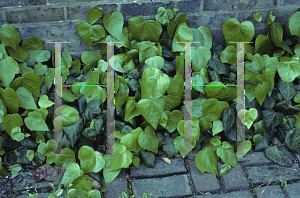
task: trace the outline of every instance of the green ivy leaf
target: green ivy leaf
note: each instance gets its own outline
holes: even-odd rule
[[[186,25],[189,25],[189,20],[186,14],[184,13],[180,13],[178,14],[177,14],[175,18],[172,19],[169,23],[167,27],[167,30],[169,38],[173,39],[174,35],[175,32],[179,24],[184,23],[186,23]]]
[[[267,148],[264,151],[266,157],[273,162],[278,164],[282,166],[291,166],[293,162],[289,155],[286,154],[278,150],[276,146],[271,146]]]
[[[192,63],[192,67],[193,71],[198,72],[200,72],[202,68],[205,68],[211,58],[211,53],[209,49],[205,46],[199,46],[198,48],[192,47],[191,50],[194,55]]]
[[[94,41],[98,41],[106,35],[105,30],[102,25],[95,25],[91,26],[89,23],[81,21],[76,25],[76,29],[77,29],[79,35],[83,40],[90,48],[96,44],[98,43]]]
[[[253,136],[253,142],[256,143],[257,143],[261,140],[262,136],[261,134],[257,134]]]
[[[27,150],[27,155],[26,155],[29,161],[32,161],[34,157],[34,150]]]
[[[124,145],[125,145],[127,150],[132,151],[136,153],[138,153],[140,151],[141,147],[139,143],[138,142],[139,136],[143,130],[139,127],[133,130],[129,133],[120,138],[121,140],[120,142]]]
[[[272,22],[269,28],[271,39],[273,43],[276,47],[280,47],[281,45],[282,40],[283,36],[283,28],[282,30],[281,26],[277,25],[275,26],[274,22],[273,24]]]
[[[88,17],[90,25],[92,25],[98,20],[102,17],[102,13],[101,9],[97,9],[93,7],[93,8],[90,9],[88,13]]]
[[[53,159],[54,163],[58,166],[63,167],[68,167],[70,164],[75,163],[76,163],[75,155],[73,151],[69,148],[63,148],[60,153],[61,154],[63,155],[61,156],[54,156]],[[70,155],[68,156],[62,156],[64,155]]]
[[[285,82],[289,83],[294,81],[296,77],[300,75],[300,62],[296,61],[292,61],[286,62],[288,61],[282,61],[284,62],[279,62],[277,66],[278,73],[282,80]]]
[[[213,82],[208,83],[208,85],[221,85],[219,86],[208,86],[204,88],[205,91],[207,95],[207,98],[215,98],[222,101],[232,101],[238,97],[234,94],[231,93],[237,92],[236,91],[236,87],[225,87],[224,84],[217,81],[213,81]]]
[[[0,95],[3,100],[3,101],[9,112],[14,113],[18,113],[19,109],[19,101],[18,96],[15,91],[15,90],[11,88],[6,88],[4,91],[1,87],[0,89]]]
[[[121,12],[117,11],[116,11],[111,14],[106,14],[103,19],[103,24],[105,28],[111,35],[119,40],[122,40],[122,33],[124,22],[124,18]]]
[[[257,22],[261,22],[262,18],[262,16],[261,12],[254,13],[253,11],[253,16],[252,16]]]
[[[269,86],[268,82],[264,81],[263,84],[258,84],[255,89],[255,98],[256,96],[258,103],[259,101],[260,106],[262,106],[262,104],[264,101],[267,95]]]
[[[23,41],[22,44],[21,48],[24,50],[28,51],[30,53],[25,61],[29,66],[34,66],[36,62],[37,63],[41,62],[45,62],[49,60],[51,55],[49,50],[44,50],[44,41],[41,39],[36,37],[32,37]]]
[[[0,31],[0,41],[4,39],[5,38],[9,38],[13,40],[16,44],[19,44],[20,40],[20,35],[19,33],[13,25],[7,24],[3,24],[2,26],[1,24]]]
[[[2,126],[7,133],[12,137],[13,135],[12,136],[12,131],[15,127],[19,127],[19,128],[24,125],[22,117],[18,114],[9,114],[5,115],[5,116],[3,120],[2,125]]]
[[[82,133],[83,128],[84,128],[83,120],[81,117],[77,122],[71,125],[70,125],[63,127],[62,128],[67,137],[70,142],[70,145],[72,149],[76,144],[79,138]]]
[[[100,154],[99,152],[95,152],[91,147],[87,146],[83,146],[79,149],[78,156],[79,160],[80,158],[80,165],[85,174],[92,172],[99,172],[104,167],[105,163],[103,158],[102,155],[98,155]]]
[[[148,125],[147,126],[144,130],[141,131],[139,136],[138,137],[138,142],[141,147],[150,151],[157,153],[158,149],[158,141],[156,135],[155,137],[155,132],[152,126]]]
[[[167,90],[167,94],[180,97],[182,96],[184,89],[184,83],[183,76],[180,74],[178,72],[170,82],[170,85],[168,89]]]
[[[29,90],[23,87],[19,87],[16,91],[17,96],[18,94],[19,103],[20,107],[21,107],[25,109],[33,109],[33,110],[37,109],[37,107],[31,92],[27,91]]]
[[[272,10],[270,10],[267,17],[266,24],[267,25],[271,25],[269,24],[273,23],[276,17],[272,15]]]
[[[282,121],[284,117],[284,115],[282,113],[276,112],[275,111],[271,109],[266,109],[268,110],[263,110],[262,113],[262,119],[264,123],[265,129],[266,130],[270,130],[275,127],[279,125]]]
[[[163,144],[163,148],[162,146],[164,152],[166,153],[168,158],[171,158],[175,156],[175,154],[178,154],[179,152],[177,148],[175,146],[174,142],[174,138],[169,137],[171,136],[166,136],[165,139],[165,144]],[[155,160],[155,155],[154,158]],[[153,165],[154,167],[154,162]]]
[[[132,162],[134,166],[138,168],[140,164],[140,158],[139,157],[135,157],[133,160],[133,162]]]
[[[205,26],[200,26],[196,28],[190,28],[193,34],[193,41],[196,42],[201,42],[199,43],[192,43],[191,47],[192,46],[193,46],[197,48],[200,46],[204,46],[208,48],[209,50],[212,46],[212,36],[210,30]]]
[[[35,112],[29,112],[28,117],[25,118],[24,121],[27,128],[32,131],[49,131],[49,129],[43,118],[42,114],[38,112],[34,111]]]
[[[213,121],[213,129],[212,127],[213,136],[223,131],[223,124],[221,120],[220,119],[216,119],[218,120]],[[227,110],[226,108],[225,110]]]
[[[296,90],[294,84],[290,82],[284,82],[283,80],[279,79],[278,84],[278,88],[283,98],[288,101],[292,99],[296,94]]]
[[[11,57],[12,57],[16,60],[20,62],[24,62],[28,57],[28,56],[30,53],[25,50],[24,50],[20,47],[16,47],[16,49],[10,48],[8,48],[8,51]],[[7,57],[5,56],[2,58],[4,59]]]
[[[227,141],[223,141],[222,144],[222,146],[219,146],[216,151],[217,155],[217,156],[221,158],[223,162],[235,168],[236,170],[236,158],[235,153],[233,148]]]
[[[237,62],[237,51],[236,47],[232,46],[227,46],[221,53],[220,59],[222,63],[227,63],[232,65],[235,64],[236,66]]]
[[[125,148],[127,147],[121,143],[117,142],[115,142],[115,155],[112,155],[111,162],[110,171],[114,171],[123,168],[128,168],[129,166],[132,162],[132,156],[133,156],[131,152]]]
[[[139,42],[144,41],[149,41],[154,42],[158,41],[162,31],[162,29],[161,25],[157,21],[147,20],[144,19],[138,16],[134,16],[136,17],[133,17],[128,20],[128,28],[130,32],[131,38],[133,40],[135,40]]]
[[[155,163],[155,154],[149,151],[147,152],[143,150],[140,150],[139,155],[140,156],[142,161],[145,165],[146,167],[153,168]]]
[[[106,155],[104,156],[105,162],[105,166],[103,171],[103,175],[105,182],[106,187],[109,184],[118,176],[122,169],[119,169],[114,171],[110,171],[111,161],[112,156],[110,155]]]
[[[37,75],[34,73],[24,73],[21,77],[17,78],[11,83],[10,87],[16,90],[20,87],[23,87],[27,89],[32,93],[35,100],[35,102],[37,102],[39,97],[40,91],[40,89],[42,82],[38,75]],[[52,81],[53,83],[53,80]]]
[[[170,9],[166,9],[163,7],[159,7],[158,9],[155,17],[156,21],[158,21],[161,25],[165,26],[169,24],[169,20],[173,18],[173,11]]]
[[[236,41],[243,42],[251,41],[253,38],[255,30],[254,27],[253,23],[249,21],[245,21],[241,23],[236,19],[234,18],[229,18],[223,23],[223,27],[222,29],[227,45],[231,45],[235,46],[235,44],[233,43],[227,43]]]
[[[11,135],[12,139],[17,141],[21,141],[23,140],[25,136],[24,135],[21,131],[21,128],[19,127],[14,127],[11,131]]]
[[[291,35],[296,35],[300,37],[300,30],[299,26],[300,22],[299,17],[300,19],[300,11],[295,12],[289,19],[289,21],[288,25]]]
[[[80,119],[78,111],[74,108],[67,105],[62,105],[62,126],[67,126],[71,125],[75,123]]]
[[[199,121],[197,118],[193,117],[192,116],[192,120],[190,120],[192,125],[192,134],[191,138],[196,141],[199,141],[200,134]],[[184,124],[186,123],[185,120],[180,120],[177,125],[177,130],[183,138],[184,137],[185,137]],[[191,136],[189,136],[185,138],[187,138]]]
[[[209,147],[204,150],[199,151],[195,157],[195,162],[197,167],[202,173],[207,172],[209,172],[218,176],[219,178],[219,174],[217,164],[220,158],[218,157],[216,153],[217,148],[216,146],[212,146],[210,147]]]
[[[270,38],[267,36],[259,34],[256,38],[255,43],[255,53],[259,53],[261,55],[268,54],[266,55],[273,56],[274,48],[275,48]]]
[[[115,100],[116,109],[117,111],[125,104],[129,94],[129,89],[126,83],[124,78],[117,75],[115,78],[116,78],[116,88],[118,84],[118,90],[116,91]]]
[[[141,86],[141,99],[155,99],[159,98],[166,92],[170,85],[170,79],[168,75],[166,74],[161,73],[161,71],[155,67],[151,66],[148,66],[144,71],[142,75]]]
[[[84,173],[80,168],[78,164],[77,163],[73,163],[71,164],[67,167],[66,166],[66,170],[62,178],[61,183],[62,184],[66,187],[68,187],[70,183],[71,185],[75,179],[83,175]]]
[[[0,79],[3,83],[5,87],[10,87],[10,83],[12,82],[15,77],[16,76],[14,75],[19,73],[19,69],[17,61],[16,61],[11,57],[7,57],[6,59],[2,59],[0,62],[0,69],[2,72],[0,74]]]
[[[225,101],[218,101],[217,99],[213,98],[209,98],[203,103],[202,108],[202,116],[208,121],[213,121],[217,120],[217,119],[222,117],[223,110],[225,109],[229,109],[229,104]]]
[[[186,23],[182,23],[178,25],[174,35],[172,46],[172,52],[183,52],[185,49],[185,44],[183,43],[176,43],[179,42],[192,42],[193,40],[193,34],[192,32]]]
[[[50,100],[48,100],[48,96],[46,95],[42,95],[44,96],[41,96],[38,103],[41,108],[47,108],[53,105],[55,103]]]
[[[177,136],[174,140],[174,144],[176,149],[178,149],[183,157],[185,157],[196,145],[196,140],[193,140],[189,142],[193,145],[188,145],[189,141],[184,142],[185,138],[181,136]],[[185,144],[186,142],[186,146]]]
[[[153,100],[154,99],[141,99],[137,104],[137,108],[138,110],[148,123],[156,130],[158,123],[164,110],[165,101],[161,98]]]

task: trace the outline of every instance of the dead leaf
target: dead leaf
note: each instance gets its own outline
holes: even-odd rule
[[[58,174],[58,170],[52,166],[48,164],[45,164],[41,166],[36,169],[34,177],[35,181],[39,181],[39,180],[43,179],[47,181],[55,181],[57,178]]]
[[[275,136],[275,137],[270,140],[276,145],[281,146],[282,146],[282,145],[279,139]]]
[[[85,175],[88,180],[91,181],[95,179],[91,177],[92,176],[86,175]]]
[[[171,160],[170,159],[166,157],[162,157],[162,160],[168,164],[171,164]]]
[[[97,180],[93,179],[92,181],[92,185],[93,189],[99,189],[97,190],[101,189],[101,185]]]
[[[130,176],[128,175],[126,175],[127,181],[130,182]]]

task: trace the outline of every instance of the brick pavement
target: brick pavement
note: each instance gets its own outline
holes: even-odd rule
[[[127,169],[123,169],[116,179],[112,183],[107,186],[107,190],[103,192],[104,198],[120,198],[122,192],[126,192],[127,188],[132,187],[132,194],[136,198],[141,198],[143,193],[152,193],[151,198],[160,198],[158,197],[173,198],[185,197],[188,198],[237,198],[241,197],[246,198],[290,198],[299,197],[300,191],[300,176],[299,165],[293,161],[293,167],[287,167],[279,166],[266,158],[263,152],[255,152],[251,150],[248,154],[255,154],[246,156],[237,162],[237,169],[232,168],[224,175],[220,178],[210,173],[201,173],[196,166],[194,161],[186,159],[182,160],[175,159],[171,159],[172,164],[165,163],[160,157],[156,157],[154,168],[148,168],[141,162],[139,169],[132,165]],[[290,155],[294,159],[300,159],[300,154],[290,152],[285,148],[281,148],[282,151]],[[279,179],[287,179],[287,186],[281,186]],[[42,188],[46,182],[39,182],[39,185],[33,185],[31,187]],[[218,167],[220,171],[222,163],[218,161]],[[40,197],[46,197],[47,193],[42,193]],[[53,183],[58,184],[61,177]],[[26,186],[26,189],[30,189],[31,186]],[[17,197],[24,198],[24,195]],[[126,178],[126,174],[129,179]],[[102,182],[104,183],[103,177]]]

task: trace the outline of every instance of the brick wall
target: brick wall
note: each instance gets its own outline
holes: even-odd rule
[[[200,25],[205,25],[210,29],[213,37],[213,41],[221,40],[224,38],[222,32],[222,25],[225,20],[232,17],[237,18],[240,22],[251,19],[253,12],[261,11],[263,18],[261,23],[257,22],[253,19],[251,20],[255,26],[255,37],[259,34],[266,34],[268,27],[265,22],[269,10],[273,10],[273,14],[278,16],[275,20],[275,25],[280,25],[285,23],[290,15],[300,8],[300,0],[205,0],[153,0],[149,1],[145,0],[103,0],[99,1],[89,0],[0,0],[0,25],[7,23],[15,26],[21,35],[21,40],[33,37],[38,37],[46,41],[70,41],[70,44],[62,44],[62,50],[66,50],[75,55],[79,55],[84,51],[88,50],[88,47],[79,36],[75,27],[78,22],[83,21],[88,22],[87,12],[93,7],[99,8],[101,5],[103,9],[103,15],[110,14],[116,10],[121,12],[125,19],[125,26],[127,26],[128,19],[133,16],[140,16],[146,19],[155,20],[155,16],[158,7],[172,8],[176,5],[181,10],[176,13],[185,12],[190,20],[189,27],[196,27]],[[54,44],[45,44],[45,49],[52,51]],[[97,45],[91,49],[99,50],[101,46]],[[102,25],[102,18],[97,23]]]

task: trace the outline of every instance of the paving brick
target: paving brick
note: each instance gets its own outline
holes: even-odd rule
[[[8,0],[10,1],[5,0],[1,0],[0,3],[0,8],[5,7],[9,7],[18,6],[18,0]]]
[[[228,19],[231,18],[235,18],[235,13],[219,13],[221,14],[216,14],[215,16],[211,18],[211,23],[210,21],[211,26],[217,28],[221,28],[223,27],[223,23]]]
[[[158,7],[163,7],[172,9],[176,3],[173,1],[165,3],[165,2],[150,2],[139,4],[135,3],[121,4],[120,7],[120,11],[123,15],[124,16],[142,16],[146,15],[147,16],[152,15],[156,15]]]
[[[7,19],[6,17],[6,19],[9,24],[14,23],[21,23],[40,22],[60,21],[64,20],[63,8],[49,8],[45,9],[41,8],[36,8],[38,9],[31,9],[16,11],[10,11],[6,12]]]
[[[300,2],[297,0],[280,0],[280,5],[282,6],[283,5],[287,5],[296,4],[300,5]]]
[[[126,169],[122,169],[120,173],[115,180],[114,180],[109,184],[107,186],[105,184],[105,182],[103,182],[104,186],[105,186],[107,187],[106,191],[104,191],[104,197],[107,198],[117,198],[122,197],[122,192],[125,192],[128,197],[128,194],[126,190],[128,185],[128,182],[126,176]],[[101,180],[104,181],[104,179]]]
[[[195,161],[187,160],[187,161],[189,164],[191,175],[192,180],[195,187],[196,191],[205,193],[206,192],[219,192],[221,189],[216,175],[209,173],[206,172],[202,173],[201,172],[197,167],[195,163]]]
[[[298,180],[300,179],[300,175],[299,168],[295,162],[292,167],[285,167],[274,165],[255,167],[246,167],[246,171],[249,179],[251,179],[252,183],[256,185],[256,184],[260,184],[268,181],[272,178],[275,173],[277,169],[277,167],[279,167],[279,171],[272,181],[270,182],[273,183],[279,181],[279,179]]]
[[[240,163],[242,168],[249,166],[260,165],[271,165],[274,163],[270,161],[270,160],[265,157],[264,152],[255,152],[252,150],[247,153],[248,154],[250,155],[243,156],[244,160],[243,162],[238,162]]]
[[[76,28],[76,26],[78,22],[74,22],[76,23],[72,23],[61,25],[51,25],[48,27],[47,28],[47,38],[51,39],[56,38],[60,40],[75,39],[79,38],[81,39]]]
[[[253,15],[253,13],[261,12],[262,16],[262,20],[261,22],[257,22],[255,19],[251,19],[251,21],[254,25],[259,23],[263,23],[265,24],[269,11],[272,10],[274,14],[274,9],[270,9],[268,10],[264,10],[260,11],[260,10],[251,11],[247,11],[239,12],[238,15],[238,20],[241,22],[245,21],[249,21],[250,19]]]
[[[261,187],[256,189],[257,198],[286,198],[286,197],[281,189],[279,185],[273,185],[275,186],[271,186]]]
[[[54,193],[38,193],[38,198],[48,198],[49,194],[50,195]],[[64,195],[68,193],[66,191],[68,190],[64,190],[61,195],[56,198],[63,198],[66,196]],[[29,198],[29,195],[20,195],[15,198]],[[56,190],[58,190],[57,186],[56,185]],[[36,193],[32,193],[30,194],[34,194]]]
[[[224,37],[221,27],[220,29],[213,29],[215,30],[210,29],[212,37],[213,42],[217,41],[221,41],[225,38]]]
[[[284,186],[284,188],[286,192],[289,197],[289,198],[298,197],[299,197],[300,191],[300,184],[299,182],[297,183],[289,184],[286,186]]]
[[[27,190],[35,188],[45,188],[50,187],[49,184],[50,183],[54,184],[52,185],[57,185],[60,183],[64,173],[65,169],[63,168],[61,168],[61,172],[58,175],[56,180],[52,182],[47,181],[45,180],[41,180],[36,182],[34,179],[34,174],[35,170],[33,170],[28,172],[24,172],[18,173],[20,174],[11,180],[13,180],[12,182],[14,185],[14,187],[18,187],[19,185],[19,183],[18,182],[14,182],[14,180],[18,181],[18,177],[21,177],[26,178],[26,184],[23,190]]]
[[[189,27],[195,27],[195,28],[199,26],[204,25],[208,27],[209,28],[211,24],[210,25],[211,17],[211,16],[207,14],[203,14],[199,15],[187,15],[187,16],[189,19]]]
[[[226,190],[228,191],[243,190],[247,189],[249,188],[249,184],[248,180],[245,175],[239,163],[237,163],[236,166],[237,170],[232,167],[228,170],[226,174],[221,176],[221,180],[222,180]],[[223,164],[219,163],[218,162],[218,167],[220,173],[222,165]]]
[[[19,33],[22,41],[32,37],[36,37],[40,38],[44,41],[44,45],[46,46],[45,42],[47,41],[48,33],[48,31],[51,29],[47,26],[37,26],[33,27],[23,27],[18,29],[20,29]]]
[[[213,194],[207,195],[195,196],[195,198],[253,198],[253,194],[252,196],[251,192],[247,191],[236,191],[234,192],[222,194]]]
[[[295,152],[296,157],[300,162],[300,152],[298,153]]]
[[[178,1],[176,5],[180,10],[179,11],[187,14],[192,13],[198,13],[200,8],[201,0],[187,0],[183,1]]]
[[[144,163],[141,163],[138,169],[135,166],[131,165],[130,168],[130,177],[135,178],[143,178],[152,176],[153,177],[158,177],[177,174],[182,174],[187,173],[187,171],[185,167],[184,160],[178,160],[173,158],[169,160],[171,160],[171,164],[168,164],[164,162],[161,158],[162,157],[156,157],[155,162],[155,164],[153,168],[150,168],[146,167]]]
[[[38,198],[46,198],[53,193],[38,193]],[[28,195],[20,195],[15,198],[27,198],[30,196]],[[30,194],[34,194],[36,193],[32,193]],[[58,197],[63,197],[61,196],[60,196]]]
[[[68,23],[70,24],[60,25],[41,26],[33,27],[26,27],[20,28],[21,41],[32,37],[37,37],[41,38],[44,42],[45,49],[51,51],[52,53],[54,46],[54,44],[49,44],[45,42],[47,41],[68,41],[71,43],[66,43],[61,45],[62,47],[62,51],[76,52],[80,52],[80,54],[85,51],[89,50],[89,49],[88,45],[84,42],[78,34],[78,32],[76,28],[76,23]],[[100,45],[98,44],[91,49],[94,50],[99,51],[100,49]]]
[[[272,8],[277,5],[277,0],[272,0],[256,1],[252,1],[232,0],[212,0],[214,1],[208,0],[204,0],[203,9],[203,11],[222,11],[227,10],[225,11],[242,10],[257,9],[262,8],[266,9],[267,8]]]
[[[174,176],[158,178],[144,179],[136,179],[132,181],[132,184],[134,197],[142,197],[144,192],[145,193],[150,193],[152,194],[151,198],[166,197],[183,197],[191,196],[193,195],[190,187],[188,184],[189,181],[187,175],[174,175]]]
[[[67,20],[75,20],[88,22],[88,11],[93,7],[95,7],[97,10],[101,5],[102,9],[102,18],[101,18],[94,24],[97,24],[102,23],[103,17],[107,14],[111,14],[115,11],[117,11],[117,4],[103,4],[105,5],[100,4],[99,5],[93,6],[79,6],[67,7]]]
[[[20,2],[21,6],[33,6],[42,5],[46,5],[47,3],[47,1],[45,0],[21,0]]]
[[[63,0],[65,1],[57,0],[48,0],[49,4],[65,4],[76,3],[89,2],[93,2],[96,0]]]
[[[3,16],[2,18],[2,14],[0,14],[0,25],[4,24],[5,22]]]
[[[292,7],[293,8],[289,7],[281,6],[278,12],[278,14],[276,14],[276,12],[272,12],[274,13],[273,15],[275,16],[275,13],[278,17],[275,18],[275,22],[280,22],[280,19],[283,24],[284,24],[288,21],[289,17],[296,12],[297,12],[297,8],[300,7],[300,5],[296,6],[296,5]]]

